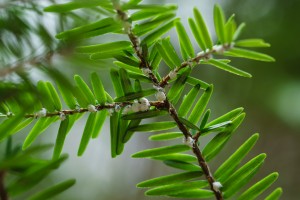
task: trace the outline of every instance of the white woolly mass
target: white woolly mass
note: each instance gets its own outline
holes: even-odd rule
[[[144,75],[149,76],[149,75],[151,72],[151,70],[147,68],[142,68],[142,71]]]
[[[87,108],[89,112],[97,112],[97,110],[95,106],[90,104],[89,106],[88,104],[88,108]]]
[[[39,118],[41,117],[45,117],[47,113],[47,110],[44,108],[41,109],[41,110],[36,113],[36,117]]]
[[[142,105],[150,106],[150,104],[147,98],[142,98],[139,100]]]
[[[163,93],[164,89],[163,88],[159,86],[153,85],[153,88],[157,90],[158,91],[162,91]]]
[[[114,110],[116,111],[114,112],[119,112],[121,109],[120,105],[116,104]]]
[[[195,142],[195,140],[193,138],[189,137],[188,138],[184,138],[184,142],[183,140],[184,144],[185,144],[191,147],[193,147],[193,146]]]
[[[177,74],[178,73],[174,71],[176,70],[171,70],[173,71],[170,71],[169,75],[170,79],[172,79],[176,78]]]
[[[123,115],[127,114],[132,111],[131,105],[127,105],[126,108],[125,106],[122,112],[122,114],[125,114]]]
[[[139,107],[139,111],[145,111],[149,110],[149,106],[144,104],[140,104]]]
[[[223,187],[221,183],[219,182],[213,182],[213,186],[214,190],[219,191],[221,187]]]
[[[134,102],[131,107],[132,111],[135,112],[139,112],[140,110],[140,105],[138,101],[134,101]]]
[[[212,58],[213,57],[212,54],[211,54],[209,49],[204,50],[206,51],[202,51],[197,54],[197,57],[202,57],[203,60],[208,60]],[[221,46],[223,49],[223,46],[221,45],[216,45],[212,48],[216,48],[216,46]],[[216,51],[217,53],[217,50]]]
[[[65,120],[66,119],[66,115],[62,112],[61,111],[59,116],[61,121]]]
[[[224,53],[224,49],[223,45],[215,45],[214,47],[213,45],[213,50],[215,50],[215,52],[220,54]]]
[[[166,96],[164,92],[160,91],[158,91],[155,95],[157,100],[160,101],[165,101],[166,100]]]
[[[197,57],[200,57],[201,55],[201,57],[205,55],[206,53],[203,51],[199,52],[197,55]]]
[[[139,103],[136,99],[134,102],[131,107],[131,110],[134,112],[146,111],[149,110],[150,104],[148,100],[149,99],[143,98],[142,97],[139,101]]]

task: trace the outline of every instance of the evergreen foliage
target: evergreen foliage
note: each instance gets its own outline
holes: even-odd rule
[[[217,40],[214,41],[199,10],[194,8],[194,18],[187,19],[194,38],[190,38],[180,19],[176,17],[176,5],[145,4],[138,0],[122,2],[115,0],[98,0],[88,1],[78,0],[62,4],[54,4],[45,8],[43,12],[54,12],[61,18],[62,25],[66,15],[76,19],[86,11],[100,13],[100,17],[87,23],[64,29],[53,38],[41,21],[33,31],[31,25],[12,13],[26,6],[38,15],[42,15],[40,8],[33,3],[23,4],[13,7],[8,5],[9,9],[4,11],[8,17],[0,20],[7,22],[13,17],[20,21],[22,33],[15,35],[16,41],[21,44],[27,37],[30,31],[44,41],[45,50],[41,57],[33,54],[29,60],[10,67],[2,68],[0,74],[3,79],[0,84],[0,112],[1,116],[0,133],[0,140],[7,143],[6,154],[0,164],[0,182],[5,173],[17,173],[15,181],[3,188],[4,193],[0,195],[3,200],[8,196],[13,197],[28,190],[61,164],[67,157],[62,153],[66,137],[78,119],[84,115],[88,115],[77,154],[82,157],[91,139],[98,138],[105,120],[110,121],[111,157],[116,157],[122,153],[126,144],[136,132],[148,132],[167,131],[148,137],[151,141],[174,140],[182,137],[183,142],[175,145],[142,150],[132,155],[133,158],[145,158],[162,161],[167,166],[182,170],[180,173],[158,177],[138,183],[137,187],[148,188],[145,194],[151,196],[164,196],[182,198],[199,198],[233,199],[247,200],[261,198],[260,194],[267,190],[277,178],[278,174],[274,172],[252,185],[244,187],[258,171],[266,158],[266,154],[260,154],[245,163],[241,164],[246,155],[251,151],[259,137],[256,133],[246,141],[227,159],[217,158],[225,161],[214,172],[209,169],[209,162],[219,154],[236,131],[246,115],[241,108],[235,109],[215,119],[210,119],[210,109],[206,108],[213,92],[213,85],[194,77],[193,70],[203,64],[215,67],[238,76],[250,78],[251,74],[240,69],[230,63],[229,57],[238,57],[267,62],[274,62],[274,57],[249,49],[253,47],[269,47],[269,44],[258,38],[239,39],[245,23],[237,25],[233,15],[227,19],[220,6],[215,4],[213,15]],[[46,66],[52,56],[64,48],[68,49],[72,43],[81,44],[75,47],[75,53],[93,60],[103,60],[113,63],[110,72],[110,79],[116,94],[108,94],[97,72],[92,72],[88,81],[79,75],[74,75],[74,81],[70,82],[59,72]],[[31,158],[34,152],[46,150],[49,146],[32,146],[36,139],[52,124],[59,124],[52,160],[39,160]],[[58,184],[29,198],[33,200],[49,198],[71,187],[76,182],[72,179]],[[52,82],[42,80],[35,84],[31,82],[23,68],[25,63],[35,66],[52,78]],[[99,44],[81,45],[86,39],[110,34],[128,35],[128,39]],[[27,136],[21,148],[11,146],[11,137],[22,130],[30,124],[34,124]],[[2,37],[0,51],[18,58],[23,55]],[[169,36],[164,35],[171,29],[176,29],[181,54],[176,52]],[[278,200],[282,192],[281,188],[277,188],[265,199]],[[144,119],[160,117],[165,116],[165,121],[144,123]],[[201,140],[208,135],[213,135],[207,146],[202,146]],[[163,63],[169,68],[169,73],[165,75],[159,74]],[[201,51],[195,52],[191,39],[196,41]],[[14,73],[21,80],[16,82],[7,78]],[[12,56],[3,56],[2,61],[10,60]],[[4,32],[10,32],[9,26],[4,26]],[[183,94],[184,89],[190,92]],[[29,46],[31,42],[25,41]]]

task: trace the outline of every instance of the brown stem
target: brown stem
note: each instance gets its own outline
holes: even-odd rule
[[[184,135],[186,137],[184,138],[192,137],[191,133],[188,130],[184,124],[180,121],[176,110],[173,105],[172,105],[168,99],[166,99],[165,102],[167,109],[168,109],[171,116],[177,124],[178,127]]]
[[[197,56],[193,58],[188,61],[184,61],[181,65],[176,68],[175,71],[176,73],[180,71],[182,69],[192,64],[193,63],[199,63],[201,59],[205,59],[210,57],[213,52],[214,54],[215,50],[210,50],[203,54],[197,55]],[[164,87],[169,83],[167,82],[171,79],[169,75],[169,74],[165,76],[164,76],[160,82],[160,84],[159,82],[160,87]]]
[[[139,43],[139,39],[133,34],[131,26],[128,21],[128,17],[126,13],[119,9],[120,7],[115,4],[115,8],[119,16],[127,26],[127,33],[130,40],[138,58],[139,58],[140,62],[140,68],[152,69],[151,67],[146,59],[143,54]],[[210,170],[208,165],[205,160],[196,142],[194,142],[192,147],[193,151],[197,158],[199,165],[202,169],[208,182],[209,182],[210,188],[214,193],[217,200],[223,200],[222,194],[220,190],[217,190],[212,186],[215,181]],[[176,110],[170,101],[167,98],[164,102],[166,107],[168,110],[170,115],[174,120],[186,139],[190,137],[192,138],[192,135],[184,124],[180,121]],[[164,87],[167,83],[170,78],[169,76],[163,78],[161,82],[158,82],[158,80],[154,74],[150,72],[149,76],[155,86]],[[190,61],[187,61],[177,68],[178,71],[183,68],[189,65]],[[190,60],[193,62],[199,62],[202,56],[198,56]],[[206,57],[214,51],[213,49],[209,52],[205,53],[206,54],[202,57]]]
[[[206,178],[210,185],[211,190],[213,191],[217,200],[223,200],[222,194],[220,190],[216,190],[213,186],[213,184],[215,181],[210,171],[209,167],[204,158],[201,151],[198,146],[197,143],[199,137],[196,137],[192,147],[193,153],[196,155],[198,162],[202,169],[204,174],[205,174]],[[192,135],[191,134],[184,124],[182,124],[175,109],[171,103],[167,100],[165,102],[169,109],[169,112],[172,117],[177,124],[178,128],[181,130],[185,137],[186,138],[191,137],[192,139]]]
[[[198,162],[202,169],[204,174],[205,174],[207,181],[209,182],[210,188],[214,193],[217,200],[223,200],[222,192],[220,190],[216,190],[213,185],[213,184],[215,181],[212,175],[208,165],[205,160],[196,142],[193,145],[193,153],[196,155]]]
[[[155,75],[152,72],[151,67],[149,63],[145,57],[143,55],[142,49],[140,45],[139,39],[132,31],[132,27],[130,23],[129,21],[128,23],[128,15],[120,9],[119,4],[118,6],[117,2],[114,2],[114,5],[119,17],[123,21],[125,25],[124,26],[126,27],[125,30],[131,42],[136,54],[138,57],[140,61],[140,68],[143,69],[149,69],[151,70],[149,74],[148,75],[151,79],[154,85],[159,86],[159,82]]]
[[[68,110],[64,110],[52,112],[48,112],[44,117],[48,117],[59,116],[62,114],[67,115],[73,115],[79,113],[89,112],[88,108],[78,108],[80,109]],[[132,102],[121,102],[123,103],[119,103],[100,105],[96,105],[95,108],[98,111],[106,109],[113,109],[117,106],[121,107],[120,108],[124,107],[128,105],[132,105]],[[150,106],[153,106],[157,108],[158,109],[162,109],[165,107],[163,102],[155,101],[150,101]],[[38,116],[35,114],[29,114],[25,115],[25,118],[35,118]]]
[[[194,63],[198,64],[199,63],[201,59],[208,59],[213,55],[211,54],[216,53],[216,51],[215,49],[211,49],[202,54],[200,54],[193,58],[187,61],[182,62],[180,66],[176,66],[178,67],[176,68],[175,69],[176,74],[178,72],[182,69]],[[172,78],[170,78],[169,74],[165,76],[164,76],[159,83],[160,87],[164,88],[168,83],[168,81]],[[225,51],[230,49],[231,47],[231,45],[229,44],[224,44],[223,46],[223,50]]]
[[[8,194],[5,187],[4,182],[5,175],[5,171],[0,171],[0,199],[3,200],[7,200],[9,199]]]

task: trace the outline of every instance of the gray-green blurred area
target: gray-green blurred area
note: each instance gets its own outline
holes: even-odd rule
[[[252,183],[274,171],[278,171],[280,175],[274,186],[283,188],[284,192],[281,199],[294,200],[300,199],[299,189],[300,181],[299,171],[300,159],[300,69],[299,61],[300,57],[299,45],[300,27],[300,0],[294,0],[281,1],[277,0],[247,0],[241,1],[235,0],[219,1],[199,0],[153,1],[148,0],[144,3],[178,3],[178,10],[177,14],[181,19],[189,35],[193,36],[187,24],[188,17],[192,17],[192,9],[196,6],[202,13],[209,27],[210,34],[214,35],[213,18],[213,6],[216,2],[222,5],[228,18],[234,12],[238,23],[246,22],[246,27],[240,38],[262,38],[267,42],[271,44],[271,48],[260,48],[259,51],[269,54],[275,58],[276,62],[267,63],[242,59],[232,59],[232,65],[251,73],[253,77],[250,79],[239,77],[209,66],[201,66],[194,70],[192,75],[214,85],[214,92],[208,106],[212,112],[210,120],[238,107],[244,107],[247,114],[245,121],[215,160],[210,163],[212,172],[248,138],[254,133],[260,133],[260,138],[255,147],[245,159],[247,161],[262,152],[267,153],[267,158],[259,173],[253,179]],[[179,172],[166,166],[161,162],[145,159],[134,159],[129,156],[140,150],[164,145],[169,143],[155,142],[147,140],[151,133],[136,133],[126,145],[122,155],[114,159],[110,158],[109,120],[107,120],[99,138],[91,141],[86,151],[82,157],[76,156],[85,123],[87,117],[83,117],[80,121],[76,123],[67,137],[63,152],[69,154],[69,159],[63,163],[60,168],[50,175],[30,192],[18,198],[12,198],[18,200],[26,199],[26,196],[61,181],[71,178],[76,178],[76,185],[53,199],[58,200],[147,200],[159,200],[164,198],[143,196],[144,190],[135,187],[138,182],[163,175]],[[13,38],[9,44],[5,43],[0,47],[2,51],[7,53],[3,45],[9,46],[23,45],[34,55],[44,51],[59,49],[64,51],[52,58],[51,67],[57,69],[71,79],[76,73],[88,79],[90,73],[95,71],[100,75],[107,90],[114,96],[113,88],[108,77],[109,69],[113,67],[111,62],[94,62],[71,53],[75,44],[62,44],[54,38],[55,34],[63,30],[91,21],[96,17],[94,12],[85,14],[81,20],[77,21],[75,16],[69,17],[63,16],[63,22],[54,14],[41,14],[42,18],[36,17],[39,24],[49,24],[47,38],[39,38],[30,32],[34,22],[30,22],[30,27],[26,27],[26,34],[31,34],[32,43],[18,39],[19,29],[9,26],[10,30],[15,31],[17,36],[13,37],[6,32],[6,26],[2,25],[0,45],[8,36]],[[35,144],[55,143],[58,126],[58,122],[39,137]],[[6,64],[29,55],[16,49],[13,56],[0,60],[0,64]],[[31,69],[28,73],[34,82],[46,77],[37,69]],[[13,137],[15,143],[22,144],[30,127]],[[176,34],[173,29],[169,34],[172,42],[179,52],[179,46]],[[96,37],[92,42],[114,41],[117,37]],[[37,51],[34,47],[48,44],[48,48]],[[9,15],[0,15],[0,17],[9,17],[14,18],[13,13],[5,10]],[[0,1],[0,12],[4,13],[2,6],[8,1]],[[195,40],[192,40],[196,52],[200,50]],[[40,156],[50,158],[52,151]],[[31,15],[25,15],[23,20],[27,22]],[[183,143],[181,138],[171,143]],[[209,141],[201,141],[202,148]],[[41,4],[41,8],[51,2],[45,0],[45,5]],[[163,75],[168,72],[166,66]],[[4,145],[1,144],[1,153]]]

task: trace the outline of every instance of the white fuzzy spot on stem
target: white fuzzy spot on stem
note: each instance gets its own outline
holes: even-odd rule
[[[163,91],[165,90],[163,88],[159,86],[153,85],[153,88],[157,90],[158,91],[164,92]]]
[[[144,98],[142,98],[139,100],[141,104],[148,106],[150,106],[149,100],[148,99],[143,97]]]
[[[213,186],[214,190],[219,191],[221,187],[223,187],[221,183],[219,182],[213,182]]]
[[[152,72],[150,69],[146,68],[142,68],[142,71],[144,75],[149,76],[150,72],[151,74]]]
[[[158,91],[155,95],[157,100],[160,101],[165,101],[166,100],[166,96],[164,92],[160,91]]]
[[[131,105],[127,105],[126,108],[125,106],[122,112],[122,114],[125,114],[123,115],[127,114],[132,111]]]
[[[119,112],[121,109],[120,105],[116,104],[114,110],[116,111],[114,112]]]
[[[140,110],[140,106],[139,102],[135,100],[131,107],[132,111],[135,112],[139,112]]]
[[[66,117],[65,113],[62,112],[61,111],[59,116],[61,121],[65,120],[66,118]]]
[[[202,51],[198,53],[197,56],[198,57],[202,57],[206,54],[204,53],[206,52]]]
[[[185,138],[184,137],[183,143],[191,147],[193,147],[193,146],[195,142],[195,140],[193,138],[189,137]]]
[[[223,54],[225,49],[224,50],[224,46],[222,45],[215,45],[214,47],[213,45],[213,49],[216,53],[220,54]]]
[[[97,112],[97,110],[95,106],[90,104],[89,106],[88,104],[88,108],[87,108],[89,112]]]
[[[38,118],[45,117],[47,113],[47,110],[44,108],[41,109],[41,110],[36,113],[36,117]]]

